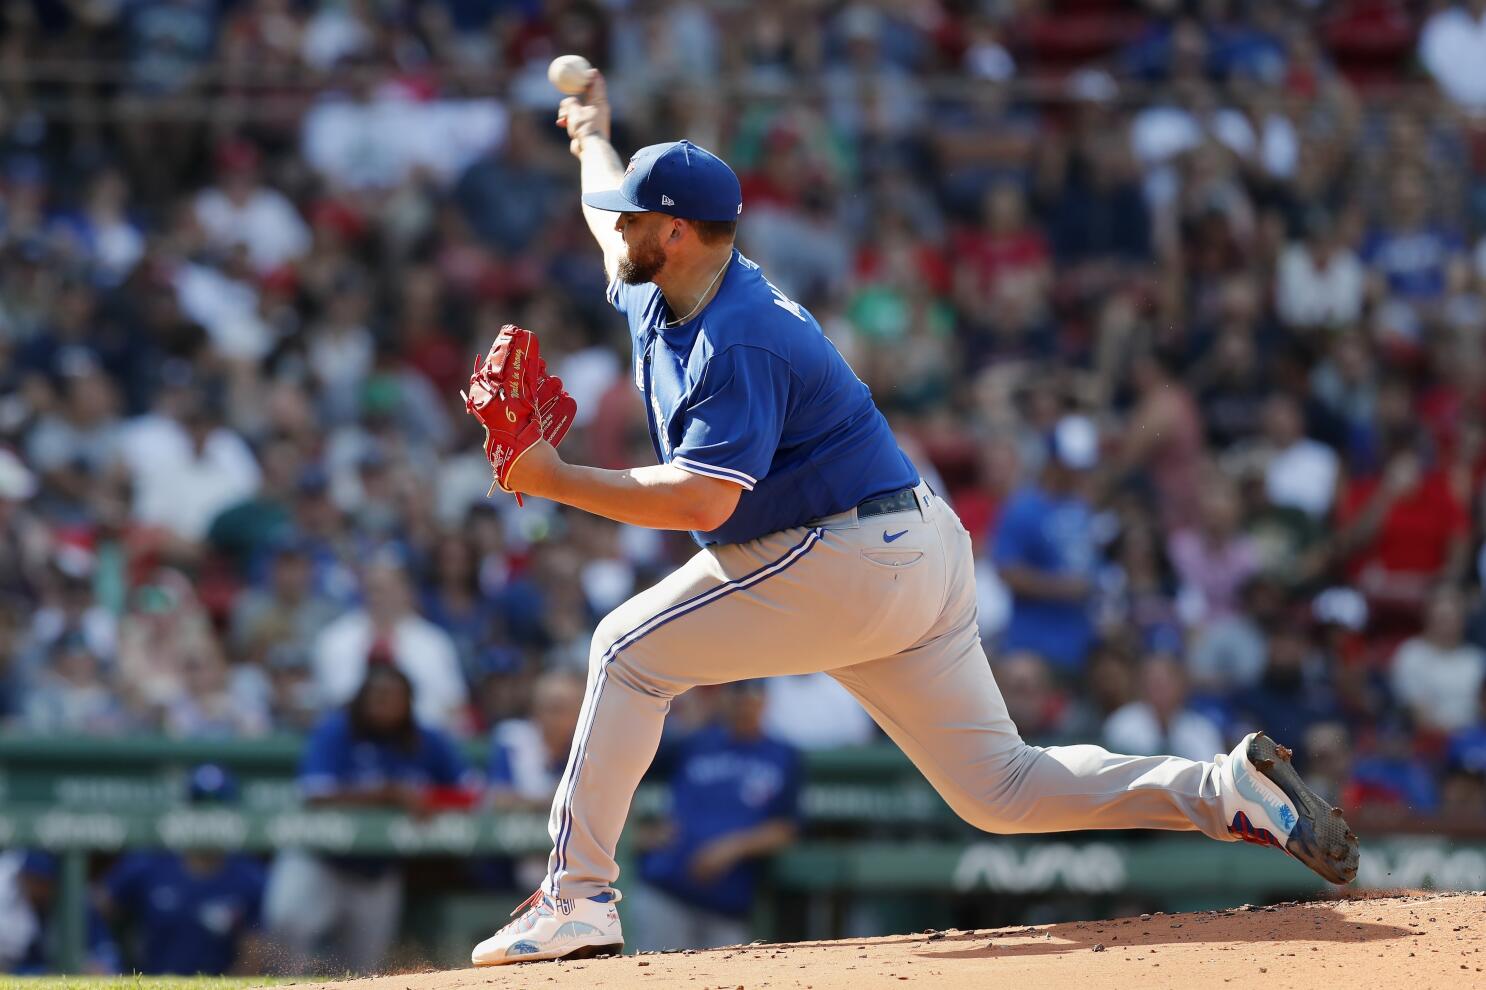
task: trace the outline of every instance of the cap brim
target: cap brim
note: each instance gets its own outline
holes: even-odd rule
[[[612,189],[585,193],[581,197],[584,205],[598,210],[610,212],[649,212],[643,207],[627,199],[619,189]]]

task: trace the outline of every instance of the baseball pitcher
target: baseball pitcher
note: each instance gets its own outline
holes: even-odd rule
[[[720,158],[684,140],[642,148],[625,165],[610,144],[610,114],[603,77],[594,70],[584,94],[563,100],[558,113],[581,165],[583,213],[604,254],[610,303],[628,319],[633,347],[631,374],[643,398],[658,465],[606,471],[565,462],[555,449],[572,418],[573,402],[546,370],[532,333],[507,326],[471,378],[467,407],[484,425],[497,487],[547,498],[630,525],[691,531],[701,550],[680,569],[618,607],[599,624],[592,644],[585,702],[548,823],[553,844],[547,878],[509,924],[473,949],[476,966],[608,954],[622,949],[615,850],[635,789],[655,754],[671,700],[694,686],[825,670],[849,690],[963,819],[993,834],[1141,828],[1196,830],[1222,841],[1248,840],[1282,849],[1334,884],[1355,878],[1359,845],[1343,818],[1297,777],[1285,748],[1257,733],[1207,763],[1168,756],[1124,756],[1091,745],[1039,748],[1024,743],[1010,718],[978,638],[971,540],[952,508],[923,482],[861,383],[810,314],[733,247],[742,206],[739,179]]]

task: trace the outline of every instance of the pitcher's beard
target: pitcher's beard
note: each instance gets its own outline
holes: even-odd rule
[[[617,276],[624,284],[635,285],[653,282],[664,267],[666,258],[655,236],[649,239],[633,245],[624,258],[620,259],[617,266]]]

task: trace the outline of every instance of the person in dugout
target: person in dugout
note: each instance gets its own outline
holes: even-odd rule
[[[123,855],[104,876],[94,896],[100,914],[120,931],[126,970],[146,974],[202,975],[249,974],[263,971],[262,910],[266,871],[256,859],[245,854],[200,850],[144,850]],[[208,763],[194,768],[188,779],[188,800],[193,806],[234,801],[238,792],[234,781],[221,766]]]
[[[716,687],[718,706],[717,716],[697,731],[673,740],[664,740],[652,772],[667,778],[671,797],[670,816],[639,863],[640,883],[626,899],[627,920],[633,923],[632,947],[642,950],[704,948],[746,942],[763,858],[790,844],[798,834],[803,771],[797,750],[763,732],[764,682],[751,680]]]
[[[0,974],[41,975],[67,971],[63,960],[60,890],[60,862],[55,854],[39,850],[14,849],[0,852]],[[82,971],[96,975],[119,973],[121,966],[117,945],[97,911],[90,905],[86,911]]]
[[[307,739],[297,781],[306,806],[318,809],[393,809],[419,817],[443,808],[470,806],[476,780],[450,735],[419,722],[414,715],[414,690],[408,676],[389,663],[372,663],[351,702],[323,719]],[[283,951],[285,972],[323,971],[328,965],[363,975],[381,969],[398,931],[402,914],[403,876],[399,861],[385,856],[329,855],[293,849],[279,853],[271,869],[265,905],[266,922],[276,945]]]

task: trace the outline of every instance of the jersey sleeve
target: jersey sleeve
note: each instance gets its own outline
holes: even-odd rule
[[[320,724],[309,737],[302,755],[297,782],[302,795],[306,797],[321,797],[338,792],[343,784],[344,731],[340,720],[343,716],[337,713]]]
[[[675,447],[670,463],[689,472],[730,481],[750,491],[767,475],[782,436],[789,392],[790,370],[785,360],[760,347],[735,346],[711,358],[685,406],[682,441]]]

